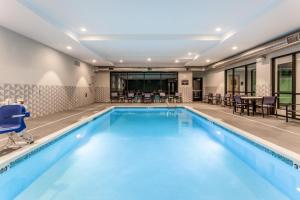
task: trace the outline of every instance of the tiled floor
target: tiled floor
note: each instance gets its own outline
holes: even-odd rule
[[[287,124],[283,118],[268,117],[264,118],[258,115],[254,117],[245,115],[240,116],[239,114],[233,115],[231,109],[219,106],[197,103],[192,103],[188,104],[177,104],[178,105],[186,105],[194,108],[206,114],[219,119],[229,124],[260,137],[273,143],[300,154],[300,121],[292,121]],[[118,105],[116,104],[93,104],[91,105],[42,117],[27,120],[27,132],[31,133],[34,137],[37,140],[63,128],[76,122],[84,118],[92,115],[112,105]],[[14,151],[14,149],[5,149],[1,148],[0,153],[0,157]],[[0,136],[0,147],[4,145],[6,141],[6,136]],[[136,104],[117,104],[120,105],[138,105]],[[152,105],[168,105],[166,104],[149,104]],[[170,106],[175,106],[176,104],[170,104]],[[147,104],[138,104],[141,105],[149,105]]]

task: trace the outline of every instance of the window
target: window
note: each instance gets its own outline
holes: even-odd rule
[[[122,94],[126,94],[129,92],[141,93],[143,92],[148,93],[152,93],[164,92],[168,94],[174,94],[178,91],[177,80],[177,72],[111,72],[111,92],[118,92]]]
[[[232,89],[234,88],[233,85],[234,85],[233,80],[233,69],[229,69],[231,70],[226,70],[226,82],[225,80],[226,84],[226,93],[233,94],[234,90]]]
[[[246,90],[248,95],[255,96],[256,94],[256,64],[251,64],[253,65],[248,65],[247,68],[247,90]]]
[[[272,88],[273,95],[276,95],[278,99],[277,103],[278,107],[283,109],[277,110],[279,114],[285,115],[285,110],[284,112],[285,105],[289,105],[295,110],[300,108],[298,104],[300,103],[300,90],[296,86],[300,84],[300,74],[299,72],[300,68],[299,53],[294,53],[292,54],[286,55],[278,57],[272,59]],[[294,112],[292,117],[295,118],[297,117]]]
[[[297,105],[296,106],[296,110],[300,110],[300,54],[299,52],[296,56],[296,87],[297,85],[296,90],[295,97],[296,101],[295,99]]]
[[[256,92],[256,64],[251,64],[243,66],[242,66],[226,70],[225,73],[225,93],[236,95],[252,95],[254,96]]]
[[[234,88],[235,94],[244,95],[246,94],[246,87],[245,89],[246,81],[246,75],[245,77],[246,73],[245,72],[246,68],[244,67],[239,67],[234,69]]]

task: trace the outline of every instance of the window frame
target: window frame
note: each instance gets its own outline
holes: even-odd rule
[[[237,92],[241,93],[241,92],[245,94],[245,95],[249,95],[250,94],[251,96],[256,93],[256,90],[253,90],[251,82],[252,80],[249,81],[248,78],[248,67],[254,65],[255,65],[255,71],[256,69],[256,63],[254,62],[255,63],[250,63],[248,64],[235,67],[226,69],[225,72],[225,94],[229,93],[229,92],[233,95],[237,94],[235,93]],[[238,68],[244,68],[245,78],[245,90],[243,91],[235,91],[235,85],[234,85],[233,86],[232,91],[228,91],[228,86],[227,81],[228,83],[228,77],[227,75],[229,70],[232,70],[232,77],[231,82],[234,84],[234,83],[235,71]],[[248,91],[248,84],[251,84],[251,91]]]

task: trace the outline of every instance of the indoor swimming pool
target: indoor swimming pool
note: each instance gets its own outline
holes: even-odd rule
[[[220,200],[224,199],[237,200],[252,200],[257,199],[271,200],[300,199],[300,171],[295,169],[292,161],[225,128],[212,122],[185,108],[154,108],[147,107],[133,108],[116,107],[91,121],[67,133],[63,136],[22,159],[12,163],[10,168],[0,174],[0,199],[17,199],[21,200],[36,199],[90,199],[113,200],[183,200]]]

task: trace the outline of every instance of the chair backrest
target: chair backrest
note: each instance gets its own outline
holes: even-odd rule
[[[162,91],[159,95],[162,97],[165,97],[167,95],[163,92]]]
[[[275,105],[276,101],[276,97],[274,96],[264,96],[263,99],[263,104],[266,105]]]
[[[145,93],[144,96],[146,98],[150,98],[151,97],[151,93]]]
[[[209,97],[213,97],[213,93],[209,93],[208,96]]]
[[[112,92],[111,95],[113,97],[118,97],[118,93],[116,92]]]
[[[19,127],[19,130],[16,130],[16,132],[20,131],[26,128],[25,121],[24,123],[24,118],[29,116],[29,112],[28,115],[24,106],[19,104],[15,104],[17,105],[6,105],[0,106],[0,126],[4,126],[8,128],[13,127]],[[23,116],[19,116],[18,118],[18,115],[25,115]]]
[[[134,97],[134,93],[128,93],[128,97]]]
[[[217,99],[221,99],[221,94],[217,93],[216,96]]]
[[[232,96],[232,94],[230,93],[226,93],[226,95],[224,95],[228,98],[231,98]]]
[[[235,95],[234,98],[234,102],[239,104],[242,103],[241,96],[239,95]]]

